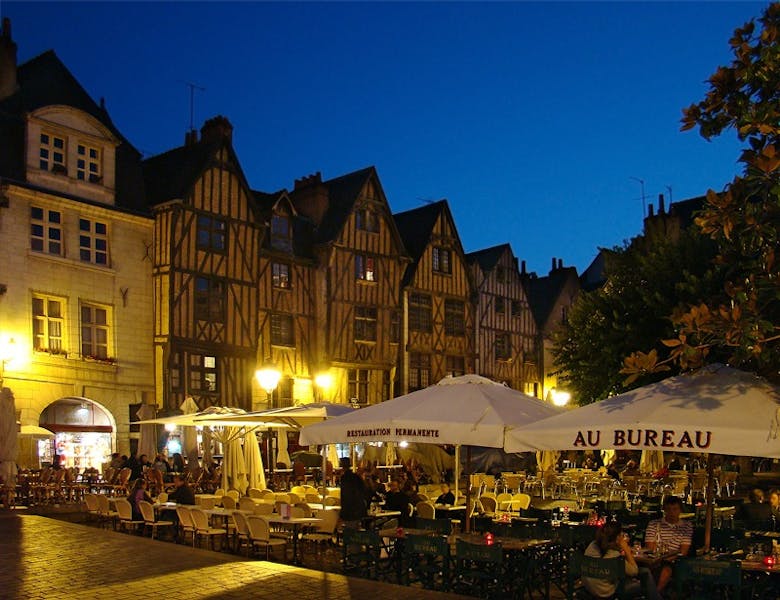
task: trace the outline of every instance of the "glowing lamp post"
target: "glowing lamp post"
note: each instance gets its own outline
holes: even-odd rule
[[[267,394],[267,401],[270,408],[272,401],[272,394],[278,385],[281,375],[280,371],[271,362],[267,362],[255,372],[255,376],[261,388],[265,390]]]
[[[332,387],[333,383],[333,378],[331,374],[327,372],[322,372],[315,375],[314,382],[317,389],[320,390],[320,395],[321,399],[327,399],[327,395]]]
[[[570,402],[571,398],[571,394],[568,392],[562,390],[552,389],[551,394],[552,401],[555,406],[561,407],[566,406]]]

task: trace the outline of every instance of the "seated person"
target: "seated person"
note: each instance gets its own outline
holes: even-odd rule
[[[435,504],[451,505],[455,505],[455,498],[454,494],[450,490],[450,486],[446,483],[442,483],[440,489],[441,489],[441,493],[436,500]]]
[[[646,568],[639,568],[633,555],[627,539],[622,533],[622,526],[617,522],[609,522],[597,530],[595,539],[585,550],[585,556],[597,558],[616,558],[622,555],[625,560],[625,572],[627,576],[621,598],[645,597],[651,600],[655,600],[659,597],[652,573]],[[582,577],[582,583],[589,593],[598,598],[609,598],[615,594],[617,587],[617,582],[599,578]],[[641,578],[641,582],[636,577]]]
[[[635,460],[629,460],[627,463],[625,468],[622,474],[624,476],[638,476],[641,474],[637,464]]]
[[[748,501],[740,505],[735,511],[734,520],[742,522],[747,529],[760,530],[764,530],[771,527],[772,513],[772,508],[769,504],[764,502],[764,494],[762,490],[756,488],[750,491],[748,495]]]
[[[780,525],[780,489],[774,489],[770,491],[769,500],[769,504],[771,511],[772,517],[774,518],[773,523],[776,529],[778,525]]]
[[[675,553],[684,556],[688,554],[692,543],[693,531],[693,526],[691,522],[682,520],[680,516],[682,512],[682,502],[680,498],[675,496],[668,496],[664,499],[663,506],[664,517],[649,522],[645,534],[645,545],[648,551],[654,552],[662,550],[657,547],[659,543],[663,546],[663,552],[671,554]],[[673,573],[672,565],[664,562],[657,577],[657,591],[661,593],[669,583]]]
[[[187,484],[183,476],[177,475],[173,478],[175,489],[168,494],[168,502],[176,502],[177,504],[190,505],[195,505],[196,503],[193,489]]]
[[[389,511],[401,511],[401,517],[398,521],[403,525],[408,525],[411,521],[409,506],[410,502],[409,497],[400,490],[399,482],[395,479],[390,482],[388,491],[385,496],[384,510]]]

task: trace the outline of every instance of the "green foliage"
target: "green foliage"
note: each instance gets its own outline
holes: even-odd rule
[[[568,319],[554,338],[553,354],[562,376],[580,404],[586,404],[626,390],[621,370],[625,356],[638,347],[664,349],[660,339],[674,335],[674,327],[668,316],[674,311],[722,292],[722,280],[717,269],[710,268],[715,252],[715,245],[696,231],[690,230],[682,233],[677,240],[662,240],[651,244],[643,237],[636,238],[629,246],[606,251],[607,283],[600,289],[581,294],[570,310]]]

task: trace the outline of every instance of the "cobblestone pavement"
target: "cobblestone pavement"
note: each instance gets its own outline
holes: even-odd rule
[[[431,600],[463,597],[383,583],[260,560],[250,560],[230,554],[198,549],[34,515],[6,513],[0,515],[0,599],[83,599],[122,600],[181,598],[188,599],[273,598],[277,600],[359,599],[382,600],[410,599]]]

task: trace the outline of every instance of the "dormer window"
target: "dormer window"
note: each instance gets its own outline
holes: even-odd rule
[[[373,233],[379,233],[379,220],[377,215],[373,210],[365,208],[367,209],[359,209],[356,213],[356,229]]]
[[[45,133],[40,134],[39,166],[41,170],[50,171],[56,173],[67,174],[65,138]]]
[[[452,270],[451,261],[451,254],[450,250],[439,247],[434,247],[433,250],[432,263],[433,261],[432,267],[434,272],[445,274],[451,274]]]
[[[83,144],[77,144],[77,179],[93,183],[97,183],[102,180],[101,157],[100,149]]]
[[[289,217],[282,215],[273,215],[271,221],[270,244],[272,249],[288,252],[292,251],[292,231]]]

